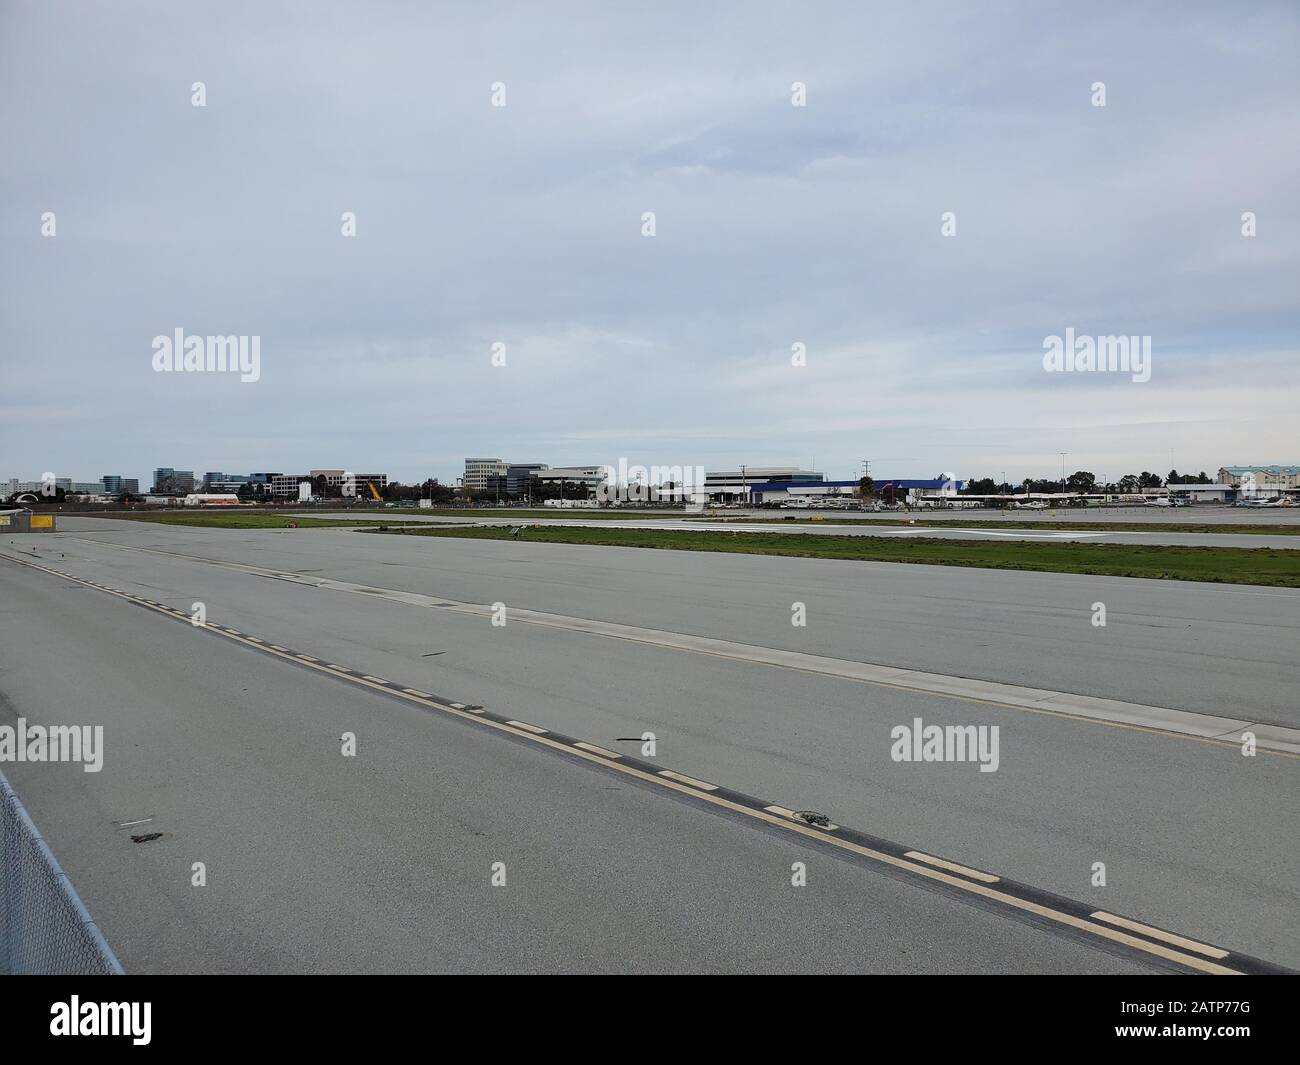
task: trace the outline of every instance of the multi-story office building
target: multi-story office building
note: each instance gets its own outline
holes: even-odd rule
[[[139,494],[139,482],[137,478],[125,478],[120,475],[103,475],[99,483],[104,493],[112,495],[119,495],[124,493]]]
[[[510,464],[498,458],[465,458],[463,485],[466,490],[484,490],[488,488],[488,479],[494,477],[504,477],[507,473]]]
[[[22,481],[15,479],[11,479],[4,483],[7,489],[4,493],[6,496],[21,493],[45,494],[47,482],[55,489],[61,489],[66,493],[82,495],[87,494],[98,494],[104,490],[100,482],[78,482],[66,477],[56,477],[50,483],[43,480]]]
[[[1218,472],[1218,482],[1240,488],[1245,484],[1253,494],[1288,492],[1300,488],[1300,465],[1280,465],[1267,465],[1222,467]]]
[[[194,471],[179,470],[171,468],[156,468],[154,474],[153,493],[160,495],[185,495],[193,492],[195,487]]]
[[[299,493],[298,485],[305,480],[311,483],[313,494],[319,494],[323,484],[325,496],[352,494],[359,498],[373,498],[369,486],[373,485],[376,494],[382,495],[388,483],[387,474],[355,472],[342,470],[312,470],[308,473],[299,475],[271,474],[271,495],[275,498],[296,498]]]
[[[496,492],[502,499],[527,499],[531,494],[531,480],[540,473],[550,470],[548,466],[540,463],[528,464],[511,463],[503,474],[493,474],[486,478],[484,490],[490,493]]]

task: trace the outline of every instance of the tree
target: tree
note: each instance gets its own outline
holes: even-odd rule
[[[1139,475],[1138,482],[1140,488],[1156,488],[1161,487],[1163,483],[1161,478],[1157,475],[1148,471],[1144,471]]]
[[[1118,484],[1119,491],[1125,494],[1132,494],[1138,489],[1140,482],[1138,477],[1130,473],[1121,478]]]
[[[1095,475],[1087,471],[1076,471],[1067,478],[1066,487],[1068,491],[1083,493],[1093,493],[1096,488],[1096,480]]]
[[[869,476],[864,476],[859,480],[858,489],[859,497],[864,501],[873,497],[874,493],[874,480]]]

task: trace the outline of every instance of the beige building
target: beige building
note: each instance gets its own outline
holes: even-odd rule
[[[498,458],[466,458],[464,470],[463,487],[472,490],[486,490],[490,478],[505,477],[510,464]]]
[[[1300,465],[1274,465],[1222,467],[1218,473],[1218,482],[1240,488],[1244,484],[1253,484],[1255,491],[1263,493],[1300,489]]]

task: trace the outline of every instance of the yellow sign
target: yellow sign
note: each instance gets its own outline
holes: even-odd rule
[[[11,525],[11,519],[9,515],[2,515],[0,518],[0,526],[7,526]]]
[[[37,515],[33,514],[30,520],[30,526],[32,529],[41,528],[52,529],[54,526],[54,519],[52,515]]]

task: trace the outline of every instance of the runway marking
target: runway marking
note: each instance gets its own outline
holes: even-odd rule
[[[1172,944],[1186,949],[1195,951],[1216,959],[1222,959],[1228,956],[1228,952],[1216,947],[1212,947],[1172,933],[1102,911],[1097,911],[1091,915],[1092,917]]]
[[[602,747],[583,741],[579,741],[574,744],[578,748],[613,759],[619,759],[623,756],[620,753],[608,750]]]
[[[944,869],[977,879],[986,883],[999,883],[999,877],[917,851],[908,851],[904,856]]]
[[[403,688],[402,690],[406,693],[422,698],[428,699],[429,698],[434,698],[429,693],[410,688]]]
[[[438,696],[418,697],[386,680],[374,678],[291,651],[280,652],[233,629],[210,625],[199,630],[231,640],[251,650],[346,683],[447,714],[630,777],[655,787],[668,789],[692,800],[794,833],[814,843],[946,887],[1001,908],[1045,920],[1085,937],[1093,937],[1186,969],[1209,974],[1291,974],[1291,970],[1263,960],[1201,943],[1153,926],[1093,910],[1090,906],[1014,881],[996,878],[996,887],[977,878],[991,876],[860,831],[808,824],[795,811],[627,756],[612,757],[586,749],[595,745],[487,712],[485,708],[447,701]],[[91,588],[90,581],[0,552],[0,558]],[[113,588],[104,592],[187,624],[189,615],[173,616],[167,609]]]
[[[1224,739],[1250,729],[1258,731],[1257,750],[1273,755],[1300,759],[1300,729],[1166,708],[911,670],[663,631],[520,609],[513,611],[513,620],[661,647],[902,690],[1057,717],[1087,723],[1227,747],[1239,747],[1238,741]],[[418,607],[434,605],[477,616],[490,616],[489,606],[444,601],[419,594],[263,569],[255,566],[165,550],[82,539],[92,545],[150,553],[286,580],[309,587],[350,592]]]
[[[1257,732],[1257,750],[1277,757],[1300,758],[1300,729],[1200,713],[939,674],[619,624],[520,609],[513,610],[510,620],[737,661],[1025,712],[1225,747],[1240,747],[1234,737],[1249,729]],[[349,592],[417,607],[437,607],[480,617],[490,616],[490,607],[301,574],[294,574],[178,552],[85,540],[94,545],[151,553],[289,581],[308,587]]]
[[[692,777],[669,770],[660,770],[658,775],[707,791],[714,791],[718,790],[718,786]]]

